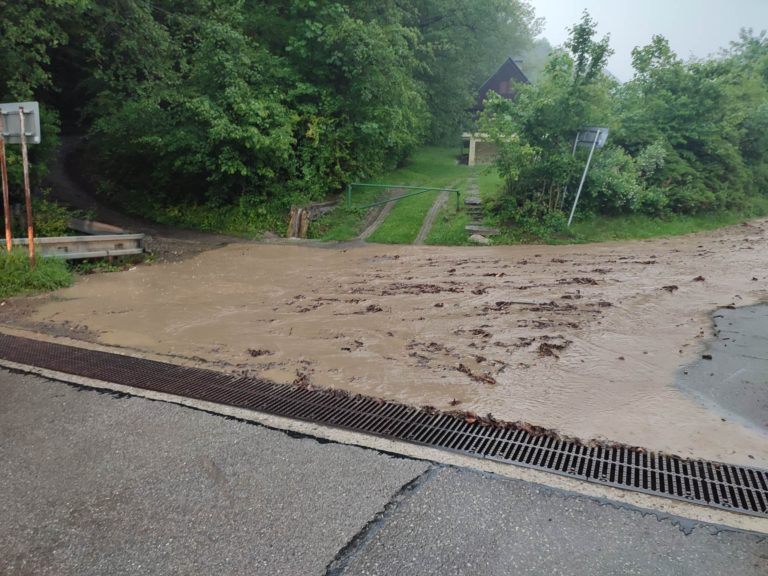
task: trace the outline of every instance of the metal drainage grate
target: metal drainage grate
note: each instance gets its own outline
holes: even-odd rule
[[[484,426],[447,414],[432,414],[416,408],[366,397],[338,395],[328,391],[311,391],[304,388],[120,355],[43,342],[0,334],[0,359],[99,380],[314,422],[547,471],[600,484],[667,497],[768,518],[768,470],[704,461],[691,461],[619,447],[590,447],[545,436],[537,436],[520,429],[506,429]]]

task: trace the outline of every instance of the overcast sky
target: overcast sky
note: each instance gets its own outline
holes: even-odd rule
[[[730,41],[737,39],[740,28],[753,28],[756,33],[768,29],[768,0],[528,0],[538,16],[546,20],[543,34],[554,47],[560,45],[568,36],[566,29],[578,21],[583,10],[587,9],[598,25],[598,36],[610,33],[611,47],[616,51],[607,68],[623,82],[632,77],[631,51],[635,46],[648,44],[653,34],[661,34],[669,40],[671,48],[684,60],[691,56],[704,57],[717,52],[722,47],[727,47]]]

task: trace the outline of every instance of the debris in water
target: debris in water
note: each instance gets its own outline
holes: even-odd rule
[[[461,362],[456,369],[460,372],[464,373],[472,379],[478,382],[493,385],[497,384],[497,381],[493,377],[486,373],[480,374],[472,372],[473,371]]]
[[[667,291],[671,293],[673,293],[679,289],[680,288],[676,285],[667,285],[669,286],[664,286],[660,289]]]
[[[270,351],[265,349],[252,349],[250,348],[246,351],[253,357],[258,357],[266,355],[270,355],[274,354]]]
[[[306,372],[297,371],[297,377],[293,380],[293,384],[297,386],[301,386],[306,388],[311,389],[311,385],[310,383],[309,376]]]

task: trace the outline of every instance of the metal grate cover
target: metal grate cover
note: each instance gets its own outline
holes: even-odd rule
[[[768,470],[704,461],[691,461],[624,447],[592,447],[543,435],[534,435],[525,430],[486,426],[450,414],[432,413],[413,407],[362,396],[349,396],[216,372],[0,334],[0,358],[13,362],[109,382],[314,422],[537,469],[595,483],[711,506],[762,517],[768,517]]]

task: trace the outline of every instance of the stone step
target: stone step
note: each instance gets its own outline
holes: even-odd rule
[[[470,224],[465,226],[465,231],[470,234],[479,234],[485,236],[490,236],[499,235],[500,233],[499,229],[497,228],[476,224]]]
[[[464,201],[465,205],[470,205],[477,206],[482,205],[482,200],[478,197],[466,197]]]

